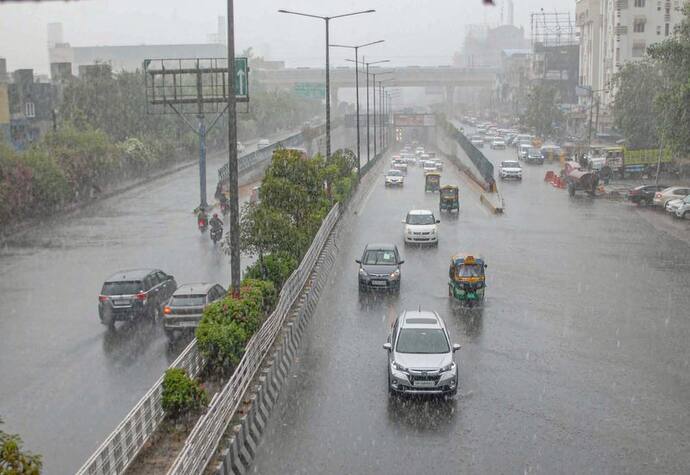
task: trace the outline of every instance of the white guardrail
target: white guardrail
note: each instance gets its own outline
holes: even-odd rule
[[[183,448],[167,475],[198,474],[203,472],[213,457],[232,417],[240,404],[243,395],[259,369],[265,357],[282,328],[292,306],[299,295],[312,271],[314,266],[340,215],[340,207],[337,203],[325,218],[309,249],[299,265],[283,286],[276,308],[259,330],[250,340],[243,356],[230,379],[221,391],[214,396],[205,414],[201,417],[188,437]]]
[[[78,475],[95,474],[119,474],[124,472],[137,455],[148,439],[155,431],[164,418],[164,414],[161,402],[163,377],[162,375],[136,405],[77,472]],[[196,377],[203,366],[203,360],[196,346],[195,338],[176,359],[169,367],[185,369],[191,377]]]
[[[243,356],[232,376],[221,391],[214,396],[205,414],[200,418],[168,473],[181,474],[201,473],[213,456],[231,418],[239,405],[240,400],[282,327],[291,307],[301,291],[325,243],[340,215],[340,207],[337,203],[325,218],[309,249],[298,267],[288,279],[282,288],[276,308],[248,343]],[[124,419],[82,466],[76,475],[110,475],[123,474],[165,417],[161,403],[163,377],[162,375]],[[195,338],[169,367],[185,369],[190,377],[196,377],[203,366],[203,359],[198,351]]]

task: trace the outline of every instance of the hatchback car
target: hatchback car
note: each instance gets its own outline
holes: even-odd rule
[[[507,160],[501,162],[499,169],[499,175],[502,180],[509,179],[513,179],[522,180],[522,169],[519,161],[513,160]]]
[[[655,193],[653,200],[653,204],[656,206],[660,206],[664,209],[666,202],[667,202],[673,199],[677,199],[687,197],[690,193],[690,188],[681,186],[673,186],[660,191]]]
[[[401,258],[396,244],[383,244],[367,244],[361,258],[356,260],[359,265],[358,277],[359,291],[376,290],[388,290],[399,291],[401,279],[401,265],[405,262]]]
[[[684,219],[689,216],[690,216],[690,196],[688,196],[684,198],[682,202],[676,210],[675,213],[675,217]]]
[[[402,222],[405,226],[403,231],[405,244],[429,244],[438,245],[439,235],[438,224],[440,220],[436,219],[432,211],[428,210],[411,210]]]
[[[461,348],[459,344],[451,344],[444,322],[437,313],[420,309],[416,311],[406,311],[395,320],[386,343],[382,346],[388,351],[388,383],[389,393],[414,394],[437,394],[456,395],[458,386],[458,367],[454,360],[454,353]]]
[[[204,308],[209,304],[224,297],[227,293],[225,289],[220,285],[216,283],[195,283],[191,284],[183,284],[176,290],[164,308],[163,326],[165,332],[169,339],[173,339],[177,331],[181,331],[195,329],[198,325],[201,319]]]
[[[640,185],[629,190],[628,195],[628,200],[639,205],[644,206],[652,204],[655,193],[663,190],[669,187],[667,185]]]
[[[400,170],[396,169],[391,169],[386,173],[385,178],[385,182],[384,180],[385,187],[394,186],[403,186],[404,182],[404,178],[403,174]]]
[[[538,164],[541,165],[544,163],[544,159],[539,149],[532,147],[527,150],[527,154],[524,160],[528,163]]]
[[[103,285],[99,298],[99,316],[102,323],[112,329],[117,321],[127,321],[149,319],[154,322],[160,317],[164,306],[178,287],[174,277],[158,269],[135,269],[121,271],[109,277]]]
[[[504,140],[500,139],[497,138],[492,141],[491,145],[491,149],[498,150],[502,150],[506,148],[506,144]]]

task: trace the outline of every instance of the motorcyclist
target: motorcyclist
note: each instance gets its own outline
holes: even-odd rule
[[[209,223],[212,229],[223,228],[223,221],[219,218],[217,213],[214,213]]]
[[[199,207],[196,211],[197,211],[197,221],[200,227],[202,226],[205,227],[208,223],[208,217],[203,207]]]

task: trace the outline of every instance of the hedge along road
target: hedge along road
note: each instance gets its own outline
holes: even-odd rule
[[[229,281],[229,261],[219,248],[214,248],[208,234],[199,234],[192,211],[199,203],[198,167],[190,167],[97,203],[13,238],[0,254],[0,416],[5,422],[4,430],[21,434],[27,449],[44,455],[45,473],[56,474],[73,473],[114,428],[182,350],[186,341],[169,347],[161,328],[143,324],[119,326],[116,333],[108,333],[100,323],[97,310],[98,298],[103,280],[122,268],[157,267],[173,275],[179,283],[217,280],[225,287]],[[227,160],[220,154],[209,154],[207,168],[208,196],[212,201],[217,179],[217,169]],[[250,184],[241,189],[241,199],[246,200],[251,188]],[[247,152],[255,151],[256,145],[247,143]]]
[[[339,240],[339,253],[291,373],[264,432],[253,470],[264,475],[327,473],[369,474],[408,473],[684,473],[690,465],[687,438],[689,380],[690,296],[690,246],[659,232],[613,202],[576,197],[543,183],[545,167],[524,165],[524,181],[500,184],[506,203],[506,215],[491,216],[456,170],[446,162],[441,183],[461,182],[461,211],[457,220],[442,216],[439,249],[403,248],[401,219],[410,208],[438,209],[438,194],[424,194],[421,169],[411,167],[404,189],[384,189],[382,176],[368,200]],[[402,310],[420,307],[437,311],[445,318],[452,341],[464,346],[457,354],[461,386],[456,400],[389,400],[386,387],[386,354],[382,347],[391,323]],[[397,242],[404,256],[400,296],[358,299],[356,260],[367,242]],[[449,255],[461,251],[481,252],[488,260],[488,286],[485,308],[453,311],[447,293]],[[494,153],[512,159],[513,149]]]

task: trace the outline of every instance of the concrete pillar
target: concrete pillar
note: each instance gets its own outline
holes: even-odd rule
[[[446,112],[449,120],[454,118],[454,105],[455,89],[455,85],[446,85],[445,90],[446,88],[445,100],[446,98]]]

